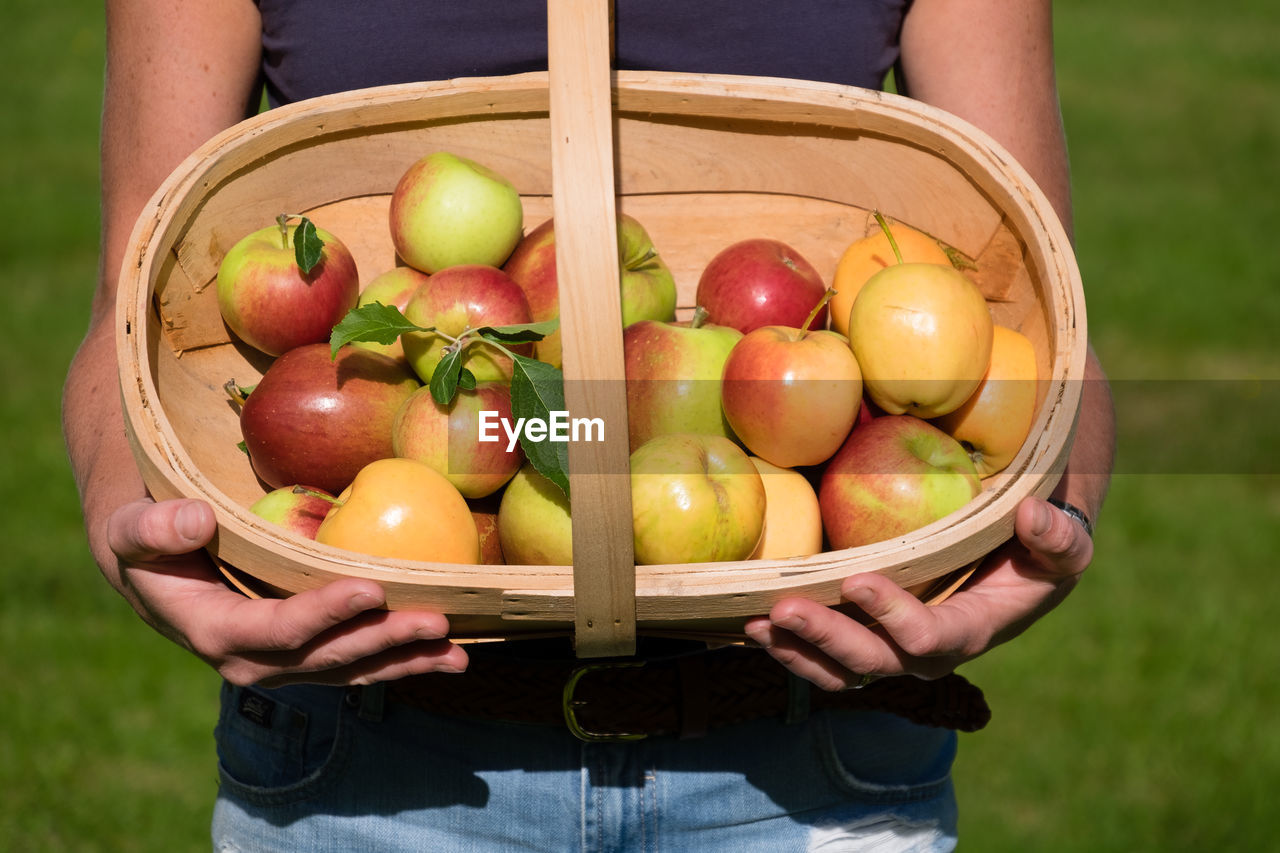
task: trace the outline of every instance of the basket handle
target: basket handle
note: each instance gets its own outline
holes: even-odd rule
[[[573,522],[575,650],[578,657],[624,656],[635,653],[635,578],[624,367],[621,323],[600,320],[621,317],[613,147],[610,3],[600,0],[547,0],[553,204],[566,405],[572,417],[600,418],[605,426],[603,441],[569,443],[569,461]]]

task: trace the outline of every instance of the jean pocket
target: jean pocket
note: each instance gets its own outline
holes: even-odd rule
[[[220,716],[215,731],[220,781],[225,793],[258,804],[281,804],[312,796],[326,781],[340,774],[340,765],[345,759],[349,737],[343,719],[343,693],[340,689],[320,687],[293,687],[270,691],[222,684]]]
[[[946,729],[921,726],[892,714],[860,711],[843,712],[834,711],[816,715],[812,728],[816,750],[832,782],[848,794],[864,801],[880,803],[907,803],[932,799],[949,792],[951,766],[955,756],[957,739],[955,733]]]

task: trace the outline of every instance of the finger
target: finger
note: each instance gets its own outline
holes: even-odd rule
[[[1093,554],[1092,539],[1080,523],[1047,502],[1034,497],[1028,497],[1019,504],[1015,518],[1015,531],[1020,541],[1026,546],[1038,563],[1051,573],[1066,576],[1080,574],[1088,566]]]
[[[864,611],[888,640],[907,657],[916,659],[913,669],[919,674],[935,673],[940,675],[954,667],[953,659],[971,657],[981,652],[989,636],[989,629],[984,618],[964,604],[966,598],[955,599],[937,606],[929,606],[885,576],[873,573],[848,577],[842,585],[843,596]],[[923,661],[941,658],[952,659],[946,662],[939,660],[933,666]]]
[[[124,563],[146,563],[165,557],[189,553],[203,548],[212,538],[216,529],[216,521],[211,508],[201,500],[170,500],[161,502],[139,501],[124,505],[112,515],[108,522],[107,539],[112,552]]]
[[[804,599],[794,598],[778,602],[771,610],[768,619],[753,620],[746,625],[747,633],[776,660],[793,673],[826,690],[840,690],[859,682],[863,675],[899,674],[904,670],[897,655],[884,638],[842,613]]]
[[[386,600],[382,589],[374,582],[356,578],[343,578],[314,589],[301,592],[282,599],[256,599],[239,598],[227,601],[227,611],[214,615],[209,621],[210,628],[217,630],[226,654],[246,654],[299,650],[323,634],[366,613],[383,608]],[[439,625],[428,625],[426,639],[436,639],[444,635]]]
[[[276,687],[294,683],[311,683],[353,685],[366,685],[434,672],[457,673],[464,671],[469,663],[466,651],[459,645],[443,640],[416,642],[396,647],[338,668],[317,670],[301,670],[278,674],[262,679],[259,683],[267,687]]]

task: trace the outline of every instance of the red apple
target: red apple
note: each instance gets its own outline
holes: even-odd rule
[[[334,325],[357,303],[359,284],[356,264],[349,250],[332,234],[317,227],[316,234],[324,243],[318,263],[306,273],[296,263],[294,241],[298,226],[281,224],[257,230],[238,241],[224,256],[217,275],[217,300],[222,317],[232,332],[245,343],[274,357],[301,345],[327,341]]]
[[[465,331],[481,327],[530,323],[532,319],[528,302],[520,286],[499,268],[478,264],[466,264],[446,268],[434,274],[416,290],[404,309],[405,318],[420,326],[436,329],[444,335],[433,332],[413,332],[401,336],[406,359],[423,382],[429,382],[446,346]],[[476,344],[469,348],[463,365],[473,373],[478,381],[508,380],[512,373],[511,359],[490,346]]]
[[[383,354],[344,346],[333,359],[327,342],[296,348],[277,358],[245,399],[239,419],[246,447],[256,474],[272,488],[304,483],[338,495],[368,462],[393,455],[391,429],[395,413],[406,398],[421,385],[403,364]]]
[[[855,424],[860,407],[862,384],[860,370],[845,337],[835,332],[765,325],[748,333],[732,348],[724,367],[722,390],[724,414],[737,437],[750,451],[777,466],[788,468],[821,464],[836,453]]]
[[[743,336],[733,328],[702,323],[700,314],[691,324],[642,321],[625,328],[623,338],[630,449],[634,450],[655,436],[674,433],[732,436],[732,431],[724,417],[721,396],[721,380],[725,362],[733,347]]]
[[[958,442],[934,426],[911,415],[885,415],[857,426],[824,470],[818,491],[824,528],[832,549],[855,547],[898,537],[927,525],[964,506],[982,490],[972,459]]]
[[[302,537],[314,540],[319,527],[333,503],[335,496],[327,492],[311,487],[285,486],[271,491],[261,497],[249,507],[250,511],[263,519],[285,528]]]
[[[623,214],[618,218],[621,310],[624,327],[640,320],[674,321],[677,291],[673,275],[657,252],[646,230],[634,217]],[[523,238],[502,268],[526,291],[534,321],[548,320],[558,316],[558,293],[553,220],[546,220]],[[536,344],[537,358],[557,366],[561,363],[560,335],[558,330]]]
[[[696,302],[707,311],[709,323],[730,326],[746,333],[766,325],[801,327],[812,310],[823,298],[827,288],[817,270],[795,250],[783,242],[766,238],[754,238],[733,244],[720,251],[703,270],[696,290]],[[806,328],[825,329],[827,314],[825,305]]]
[[[513,425],[509,386],[505,383],[484,381],[471,390],[459,389],[449,405],[443,406],[434,399],[429,388],[424,386],[407,398],[397,411],[392,428],[392,442],[396,456],[416,459],[429,465],[441,473],[467,498],[484,497],[498,490],[512,477],[524,462],[524,455],[519,444],[511,442],[501,422]]]

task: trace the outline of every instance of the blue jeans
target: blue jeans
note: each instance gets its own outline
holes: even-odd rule
[[[752,853],[756,851],[953,850],[957,813],[949,774],[957,739],[950,730],[918,726],[894,715],[875,712],[821,712],[794,724],[771,718],[715,729],[701,738],[656,737],[627,743],[584,743],[562,729],[443,717],[387,700],[381,687],[352,690],[314,686],[261,690],[224,686],[217,736],[221,783],[212,825],[215,851],[338,853],[413,851],[677,851]]]

